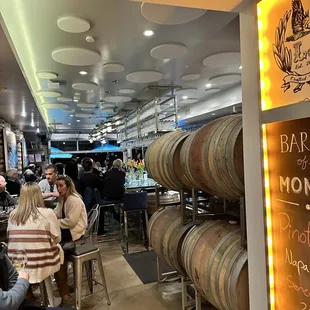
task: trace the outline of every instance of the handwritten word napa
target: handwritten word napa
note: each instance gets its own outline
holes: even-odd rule
[[[302,260],[298,260],[294,259],[292,250],[288,250],[286,247],[286,254],[285,263],[287,263],[293,266],[297,269],[299,276],[301,273],[301,271],[306,271],[304,272],[310,273],[307,263],[306,265]]]

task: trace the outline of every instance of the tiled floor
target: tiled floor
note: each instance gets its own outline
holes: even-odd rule
[[[181,283],[167,283],[163,284],[153,283],[144,285],[140,280],[124,258],[119,242],[114,242],[100,245],[108,289],[112,305],[108,306],[105,298],[102,292],[96,293],[83,301],[83,310],[162,310],[166,309],[173,310],[182,310],[181,295]],[[141,246],[134,246],[130,245],[130,253],[137,252],[146,250]],[[215,308],[206,307],[202,309],[210,310]],[[86,283],[85,285],[85,291],[87,291]],[[95,290],[100,289],[100,287],[96,287]]]

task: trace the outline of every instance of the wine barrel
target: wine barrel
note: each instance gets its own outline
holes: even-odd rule
[[[181,250],[183,241],[187,233],[194,224],[183,225],[181,216],[181,212],[179,207],[168,207],[158,211],[154,213],[150,220],[149,225],[149,233],[150,243],[153,249],[161,260],[165,261],[169,266],[180,273],[181,275],[186,276],[186,273],[181,263]]]
[[[197,288],[206,298],[211,303],[220,310],[249,310],[249,289],[248,278],[247,251],[241,245],[241,238],[239,226],[231,225],[225,221],[207,221],[200,225],[192,228],[186,236],[183,242],[181,253],[182,253],[182,264],[186,272]]]
[[[178,193],[174,193],[172,194],[168,192],[166,193],[160,193],[159,197],[160,201],[160,207],[163,207],[171,203],[179,203],[180,201],[180,197]],[[154,193],[148,193],[148,203],[147,208],[148,214],[154,214],[158,209],[156,205],[156,194]]]
[[[215,120],[206,125],[195,132],[186,140],[182,147],[180,157],[181,165],[188,180],[194,185],[193,187],[203,190],[213,195],[230,200],[237,200],[244,195],[244,182],[242,124],[242,117],[238,115],[223,117]]]
[[[166,134],[154,141],[147,150],[145,157],[146,168],[150,176],[158,183],[166,188],[178,191],[182,189],[190,189],[192,187],[184,173],[180,161],[180,152],[185,139],[190,135],[177,129],[177,131]]]

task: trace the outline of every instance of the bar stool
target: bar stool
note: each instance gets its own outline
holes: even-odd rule
[[[68,260],[73,263],[74,279],[76,294],[76,309],[79,310],[81,309],[81,301],[86,298],[90,296],[93,292],[93,282],[97,283],[104,288],[100,291],[105,291],[107,298],[107,304],[110,305],[111,303],[108,292],[105,278],[104,271],[101,259],[100,250],[95,246],[88,244],[77,246],[75,251],[72,255],[68,256]],[[90,290],[90,294],[82,298],[82,278],[83,264],[85,264],[86,269],[87,273],[87,277],[88,285]],[[97,281],[93,278],[92,263],[93,261],[97,261],[98,266],[101,278],[101,283]]]
[[[53,293],[52,282],[51,277],[46,278],[46,279],[39,283],[40,290],[43,301],[43,303],[45,307],[50,307],[48,306],[54,307],[55,305],[54,297]]]
[[[124,221],[125,231],[125,235],[124,233],[125,241],[125,247],[122,247],[125,254],[128,254],[129,250],[128,243],[128,213],[131,212],[140,212],[140,215],[143,211],[144,212],[145,220],[145,227],[144,236],[145,240],[148,244],[148,251],[150,247],[148,237],[148,225],[147,202],[147,192],[129,192],[124,194],[123,199],[123,203],[120,207],[121,211],[121,223],[123,227],[123,223]],[[141,226],[141,220],[140,222],[140,228]],[[123,217],[122,215],[123,212]]]
[[[99,206],[99,224],[105,225],[103,224],[105,223],[100,223],[100,218],[103,218],[100,216],[102,209],[106,209],[110,207],[114,208],[114,207],[119,205],[123,202],[118,200],[114,201],[108,201],[101,198],[100,193],[98,189],[94,189],[94,194],[96,202]],[[109,228],[111,228],[111,220],[109,220]]]

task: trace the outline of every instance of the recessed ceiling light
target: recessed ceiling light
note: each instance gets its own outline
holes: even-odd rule
[[[155,34],[153,30],[146,30],[143,32],[144,36],[150,37],[154,35]]]
[[[215,116],[217,114],[213,113],[212,112],[212,116]]]
[[[173,103],[170,103],[170,106],[173,106]]]
[[[77,92],[75,94],[76,96],[80,96],[82,94]]]
[[[209,88],[213,85],[210,83],[209,83],[205,85],[207,86],[205,87]]]
[[[25,111],[24,110],[21,114],[22,117],[26,117],[27,115]]]
[[[71,126],[71,123],[68,123],[69,126]]]
[[[40,133],[40,129],[38,127],[36,131],[38,133]]]
[[[32,121],[30,125],[31,127],[35,127],[35,125],[33,121]]]
[[[239,69],[242,70],[242,66],[240,66]]]
[[[78,119],[75,121],[80,122],[80,120]]]
[[[64,146],[66,143],[67,142],[63,142]]]
[[[80,101],[77,99],[72,100],[75,102],[76,102]]]
[[[183,96],[182,99],[186,100],[187,98],[188,100],[188,96]]]
[[[75,115],[70,115],[70,117],[73,117]]]
[[[88,73],[85,71],[80,71],[79,74],[83,75],[87,75]]]

